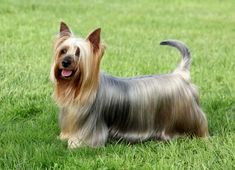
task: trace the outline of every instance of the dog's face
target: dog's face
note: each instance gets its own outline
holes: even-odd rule
[[[70,38],[66,40],[59,46],[58,51],[56,62],[57,67],[55,71],[55,75],[57,79],[70,79],[75,75],[79,73],[79,64],[81,60],[81,48],[78,42],[75,38]]]
[[[56,40],[54,47],[54,51],[53,62],[51,70],[51,79],[54,83],[54,81],[68,82],[75,81],[77,82],[84,81],[90,77],[93,73],[99,71],[99,66],[100,60],[104,52],[104,46],[100,42],[100,35],[101,29],[99,28],[93,31],[86,39],[78,38],[74,37],[68,26],[62,22],[60,26],[60,31],[59,36]]]

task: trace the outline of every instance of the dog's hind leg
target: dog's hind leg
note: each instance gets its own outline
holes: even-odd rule
[[[209,136],[208,129],[207,121],[205,119],[204,122],[202,122],[199,126],[201,127],[198,127],[198,128],[195,135],[199,137],[205,138]]]
[[[198,113],[197,118],[196,125],[195,136],[205,138],[209,136],[208,129],[208,125],[207,120],[204,113],[198,105],[197,110],[197,115]]]

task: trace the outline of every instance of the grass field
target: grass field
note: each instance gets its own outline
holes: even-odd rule
[[[235,169],[235,25],[234,0],[210,0],[202,1],[170,0],[124,1],[106,0],[67,1],[47,0],[35,1],[0,0],[0,149],[0,169]],[[184,41],[190,48],[193,59],[191,70],[192,81],[199,87],[202,107],[208,118],[209,130],[212,135],[208,140],[192,139],[174,140],[168,144],[153,141],[132,145],[110,141],[106,147],[92,149],[87,147],[75,150],[68,150],[66,144],[56,139],[59,132],[57,121],[57,107],[51,97],[53,89],[49,79],[49,74],[52,50],[52,42],[58,32],[60,20],[62,20],[69,24],[76,35],[85,36],[96,27],[101,27],[103,40],[107,45],[107,50],[102,62],[102,70],[117,76],[131,76],[147,74],[165,73],[174,69],[180,60],[179,52],[172,48],[158,46],[159,42],[165,39],[178,39]]]

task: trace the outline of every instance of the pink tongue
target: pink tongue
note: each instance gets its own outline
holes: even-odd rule
[[[63,77],[67,77],[71,76],[72,72],[71,70],[62,70],[61,74],[62,74]]]

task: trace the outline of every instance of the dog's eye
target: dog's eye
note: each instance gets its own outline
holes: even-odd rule
[[[61,52],[61,54],[66,54],[67,53],[67,49],[62,49]]]
[[[75,55],[78,57],[80,56],[80,49],[78,48],[77,47]]]

